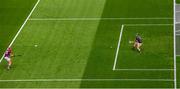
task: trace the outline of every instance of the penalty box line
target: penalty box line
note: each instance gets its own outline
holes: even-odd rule
[[[118,56],[121,43],[122,35],[123,35],[123,31],[126,25],[127,26],[173,26],[173,24],[122,24],[121,27],[119,38],[117,47],[114,61],[113,68],[112,70],[114,71],[118,70],[116,71],[124,71],[122,70],[127,71],[172,71],[175,69],[116,69],[117,62],[118,60]]]
[[[174,69],[114,69],[117,71],[174,71]]]

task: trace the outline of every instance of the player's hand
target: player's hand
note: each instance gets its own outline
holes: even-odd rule
[[[11,57],[14,57],[14,54],[12,54]]]

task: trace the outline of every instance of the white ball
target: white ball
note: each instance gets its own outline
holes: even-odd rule
[[[34,45],[36,47],[39,45]]]
[[[132,44],[133,42],[134,41],[129,41],[129,44]]]

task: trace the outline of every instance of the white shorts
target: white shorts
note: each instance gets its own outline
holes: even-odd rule
[[[4,57],[8,62],[12,60],[8,57]]]

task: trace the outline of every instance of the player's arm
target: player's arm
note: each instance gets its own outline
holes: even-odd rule
[[[13,51],[12,52],[12,49],[10,54],[12,58],[14,55]]]

